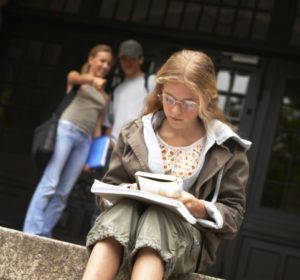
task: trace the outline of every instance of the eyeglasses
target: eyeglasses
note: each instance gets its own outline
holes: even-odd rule
[[[190,100],[187,100],[179,101],[175,98],[165,93],[161,94],[158,95],[158,96],[163,104],[174,107],[176,104],[176,103],[180,104],[182,110],[187,111],[193,111],[197,109],[198,107],[198,103],[194,101]]]

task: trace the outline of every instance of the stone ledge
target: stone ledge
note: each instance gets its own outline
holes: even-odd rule
[[[22,232],[10,229],[0,227],[0,279],[5,280],[28,280],[26,279],[36,280],[40,279],[47,280],[53,279],[70,280],[81,279],[87,260],[87,256],[85,248],[81,246],[47,238],[22,233]]]
[[[88,257],[84,246],[78,245],[56,240],[23,233],[23,232],[11,229],[0,227],[0,279],[5,280],[77,280],[81,279]],[[174,280],[212,280],[216,278],[198,274],[190,274],[171,279]],[[128,277],[120,277],[120,280],[124,280]]]

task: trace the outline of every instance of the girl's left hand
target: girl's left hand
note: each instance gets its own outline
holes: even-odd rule
[[[207,218],[209,217],[206,211],[203,201],[197,198],[193,195],[192,194],[185,191],[183,191],[181,196],[177,198],[176,199],[182,202],[192,215],[197,218]]]
[[[185,191],[183,191],[181,196],[176,198],[178,200],[182,202],[189,211],[190,211],[190,209],[194,208],[196,203],[198,199],[193,195],[192,194]]]
[[[137,190],[139,190],[137,183],[134,183],[130,185],[130,189]]]

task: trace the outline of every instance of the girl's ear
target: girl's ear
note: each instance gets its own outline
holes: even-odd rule
[[[89,56],[88,59],[88,61],[87,61],[90,66],[94,58],[93,56]]]

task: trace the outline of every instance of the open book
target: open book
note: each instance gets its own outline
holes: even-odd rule
[[[197,220],[196,218],[192,216],[183,203],[177,200],[141,190],[137,190],[126,188],[105,183],[95,179],[91,189],[91,192],[101,196],[103,198],[108,200],[112,203],[116,203],[121,199],[126,197],[143,202],[147,204],[155,204],[160,205],[167,208],[183,217],[187,221],[192,224],[196,224]]]
[[[173,197],[173,198],[181,196],[183,189],[183,182],[182,178],[171,175],[163,174],[158,174],[146,172],[138,171],[135,174],[136,181],[138,186],[140,190],[146,191],[164,196],[169,197]]]

